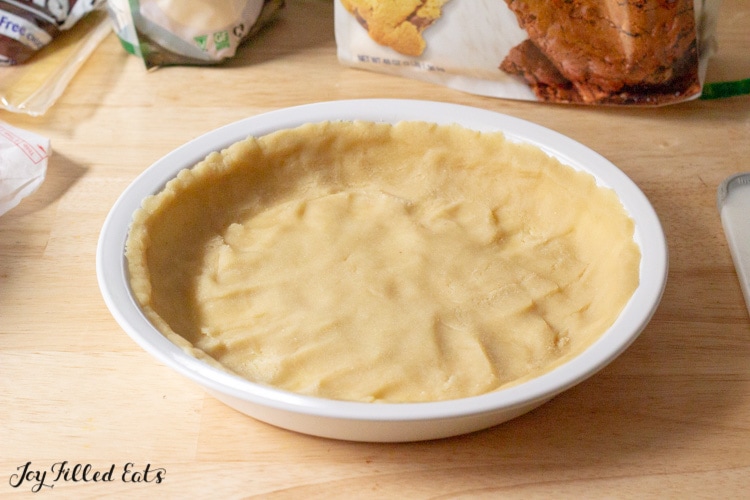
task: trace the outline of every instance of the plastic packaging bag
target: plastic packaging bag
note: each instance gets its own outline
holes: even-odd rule
[[[117,33],[125,50],[142,58],[147,68],[168,65],[201,65],[214,64],[234,56],[238,46],[264,26],[274,13],[284,5],[284,0],[227,0],[220,2],[201,0],[108,0],[107,5]]]
[[[104,0],[42,2],[17,0],[12,2],[0,2],[0,76],[0,107],[9,111],[37,116],[45,113],[60,96],[80,67],[99,44],[111,31],[111,24],[103,7]],[[36,7],[40,2],[48,7]]]
[[[88,14],[103,4],[104,0],[12,0],[8,1],[0,0],[0,65],[12,65],[24,63],[49,44],[63,32],[70,29]]]
[[[339,61],[349,66],[424,80],[481,95],[548,102],[599,105],[661,105],[697,98],[701,92],[708,59],[714,51],[715,20],[721,0],[416,0],[371,2],[367,0],[334,0],[336,36]]]
[[[37,190],[45,178],[48,160],[50,153],[50,141],[46,138],[25,130],[0,122],[0,216],[14,207],[25,197]]]

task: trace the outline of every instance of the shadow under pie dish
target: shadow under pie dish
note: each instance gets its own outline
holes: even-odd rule
[[[160,160],[131,185],[112,210],[101,235],[97,267],[103,294],[116,319],[137,342],[165,363],[202,384],[218,398],[253,417],[292,430],[329,437],[370,441],[405,441],[449,436],[487,427],[526,412],[600,369],[630,344],[646,324],[659,301],[666,277],[666,251],[660,225],[647,200],[624,174],[590,150],[547,129],[495,113],[459,106],[418,101],[367,100],[323,103],[264,114],[211,132]],[[105,264],[115,254],[120,273]]]

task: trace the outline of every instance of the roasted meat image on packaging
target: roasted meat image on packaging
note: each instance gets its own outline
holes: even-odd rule
[[[590,104],[634,104],[655,105],[681,101],[700,93],[701,86],[698,74],[698,52],[695,16],[692,0],[505,0],[519,24],[528,34],[528,39],[513,48],[499,66],[508,74],[522,76],[541,101]]]
[[[402,54],[410,56],[420,56],[424,51],[427,45],[421,33],[442,16],[442,7],[450,0],[341,0],[342,5],[353,15],[361,26],[368,31],[369,36],[378,44],[389,47]]]

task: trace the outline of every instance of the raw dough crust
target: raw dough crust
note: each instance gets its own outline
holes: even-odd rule
[[[592,176],[561,164],[537,148],[508,142],[501,133],[482,133],[459,127],[422,123],[325,122],[244,140],[180,173],[161,193],[147,199],[134,217],[126,249],[132,289],[146,316],[169,338],[198,357],[248,379],[298,393],[342,400],[398,402],[435,401],[478,395],[540,375],[582,351],[611,326],[639,284],[640,249],[633,239],[634,225],[613,191],[597,186]]]

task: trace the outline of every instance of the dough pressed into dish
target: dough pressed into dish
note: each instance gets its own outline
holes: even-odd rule
[[[424,123],[323,122],[243,140],[180,173],[161,192],[146,199],[134,216],[126,248],[132,290],[144,313],[164,335],[194,355],[249,380],[306,395],[343,400],[374,402],[413,402],[445,400],[483,394],[545,373],[584,350],[611,326],[639,284],[640,249],[634,240],[634,224],[612,190],[598,186],[590,174],[567,167],[534,146],[511,143],[500,132],[479,132],[456,126]]]

